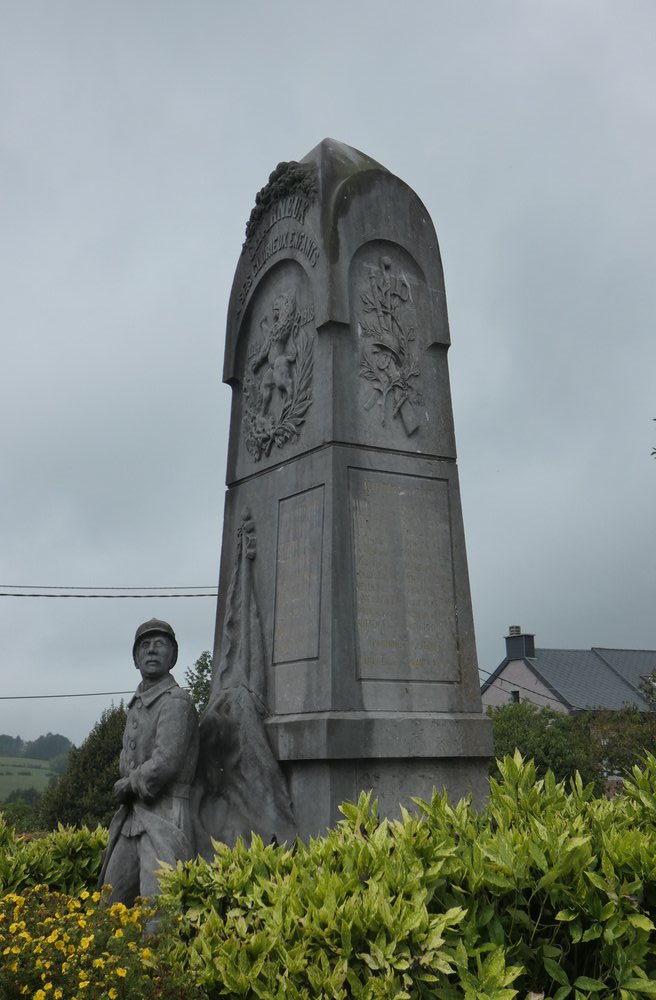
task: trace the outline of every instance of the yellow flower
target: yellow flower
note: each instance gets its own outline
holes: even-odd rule
[[[80,899],[84,900],[88,899],[90,894],[87,890],[83,890],[80,894]]]
[[[116,973],[118,977],[123,978],[127,975],[127,971],[125,968],[121,967],[117,967],[116,972]]]
[[[116,989],[113,987],[111,987],[108,992],[108,994],[109,1000],[114,1000],[118,997],[118,993]]]
[[[90,934],[90,935],[83,937],[80,942],[80,946],[83,950],[87,950],[90,944],[94,938],[94,934]]]
[[[45,1000],[46,995],[44,990],[39,988],[33,996],[33,1000]]]
[[[115,938],[119,938],[123,937],[123,931],[121,928],[117,928],[114,933]]]

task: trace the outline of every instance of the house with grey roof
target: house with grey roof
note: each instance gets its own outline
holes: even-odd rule
[[[484,709],[514,702],[529,701],[541,707],[546,706],[568,713],[589,709],[618,710],[625,706],[634,706],[645,712],[649,706],[641,690],[641,682],[656,669],[656,650],[630,650],[593,647],[588,650],[535,648],[535,635],[523,632],[520,626],[511,626],[505,639],[506,657],[482,685],[481,690]]]

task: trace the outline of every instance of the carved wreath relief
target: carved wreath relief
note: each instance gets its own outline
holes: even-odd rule
[[[288,289],[275,296],[271,305],[271,317],[267,314],[259,322],[261,337],[249,352],[244,379],[244,428],[246,448],[255,461],[270,454],[272,446],[282,447],[287,441],[297,439],[312,401],[313,345],[310,335],[303,327],[312,317],[312,309],[298,311],[295,292]]]
[[[410,436],[419,428],[419,421],[413,407],[421,403],[421,397],[411,383],[420,373],[416,357],[410,347],[415,338],[415,332],[408,322],[409,307],[412,302],[410,285],[403,273],[393,273],[391,258],[382,256],[378,267],[370,265],[369,286],[361,291],[361,317],[359,323],[359,335],[365,339],[361,358],[360,377],[370,383],[371,391],[363,406],[369,411],[376,403],[380,408],[380,422],[385,427],[389,409],[388,396],[393,397],[392,418],[400,417],[406,434]]]

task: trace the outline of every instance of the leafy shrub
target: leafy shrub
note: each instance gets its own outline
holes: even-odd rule
[[[419,815],[402,814],[400,821],[379,820],[375,803],[366,795],[342,808],[344,818],[327,836],[290,846],[264,845],[260,839],[231,849],[219,843],[212,863],[197,860],[164,870],[162,905],[167,914],[146,956],[135,938],[133,999],[168,995],[146,992],[154,981],[162,991],[178,982],[177,1000],[193,997],[310,1000],[398,998],[402,1000],[511,1000],[513,996],[565,1000],[641,1000],[656,994],[656,757],[646,754],[643,767],[634,767],[620,797],[599,800],[578,776],[568,786],[549,773],[539,779],[534,764],[516,754],[498,763],[499,779],[491,781],[489,802],[478,814],[466,800],[453,805],[445,794],[418,803]],[[30,887],[46,870],[51,891],[64,885],[74,897],[83,881],[94,882],[106,833],[61,829],[40,841],[23,841],[0,822],[0,885],[23,887],[19,898],[34,900]],[[2,958],[12,964],[34,938],[46,932],[39,910],[22,927],[13,914]],[[85,947],[81,937],[72,942],[73,954],[88,952],[90,964],[112,954],[105,928]],[[106,981],[85,995],[106,998],[119,987]],[[83,917],[89,921],[114,919],[109,908]],[[139,909],[124,912],[125,921],[142,922]],[[25,977],[34,998],[46,987]],[[8,927],[0,912],[0,935]]]
[[[61,826],[55,831],[37,839],[26,839],[17,835],[0,816],[0,892],[17,892],[41,883],[54,891],[73,894],[94,887],[100,872],[101,856],[107,841],[107,831],[99,827],[94,832],[86,828],[77,829]]]
[[[438,997],[442,1000],[502,1000],[531,992],[558,1000],[597,997],[603,1000],[656,996],[656,954],[653,919],[656,907],[656,758],[647,755],[644,770],[635,768],[623,799],[597,799],[578,777],[568,788],[549,773],[542,779],[518,754],[499,763],[500,781],[492,781],[488,806],[478,815],[466,801],[453,806],[446,795],[434,795],[431,802],[418,802],[422,815],[380,822],[368,795],[342,809],[345,817],[327,836],[289,849],[255,842],[247,849],[240,843],[232,850],[219,845],[213,863],[198,861],[169,870],[163,877],[164,897],[172,911],[183,912],[177,935],[166,942],[172,960],[212,995],[255,998]]]

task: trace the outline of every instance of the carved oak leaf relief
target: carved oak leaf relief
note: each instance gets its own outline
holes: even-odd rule
[[[423,402],[413,383],[420,373],[416,357],[411,348],[416,333],[408,321],[412,311],[412,301],[410,285],[403,273],[393,273],[391,258],[382,256],[378,266],[369,265],[369,281],[360,292],[361,305],[358,332],[364,341],[359,375],[370,384],[370,392],[364,404],[366,410],[379,405],[381,426],[386,427],[390,409],[392,419],[399,417],[408,436],[412,435],[420,426],[414,407]]]
[[[274,297],[271,308],[271,320],[268,314],[261,319],[259,324],[261,336],[250,350],[247,360],[243,383],[244,409],[243,425],[246,448],[256,462],[269,454],[274,444],[280,448],[288,441],[297,439],[312,401],[313,341],[309,332],[303,328],[313,310],[298,311],[295,292],[289,288]]]

